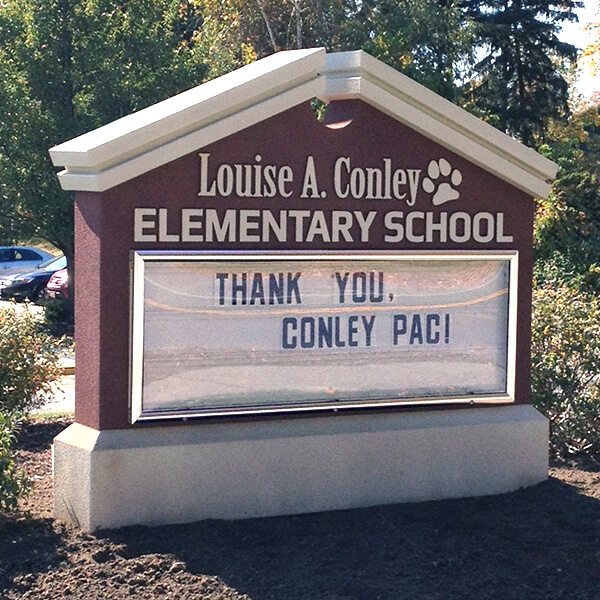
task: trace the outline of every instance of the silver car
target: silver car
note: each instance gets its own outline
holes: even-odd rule
[[[4,275],[14,273],[31,271],[35,269],[44,262],[52,258],[51,254],[37,248],[26,246],[0,246],[0,275]]]

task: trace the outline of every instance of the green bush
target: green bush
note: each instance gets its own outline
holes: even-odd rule
[[[63,333],[72,333],[73,317],[73,306],[67,300],[61,299],[49,299],[44,302],[44,318],[47,329],[51,332],[59,335]]]
[[[44,398],[60,375],[59,356],[61,341],[54,339],[42,331],[39,322],[29,311],[25,304],[18,312],[14,306],[0,312],[0,506],[0,510],[14,510],[20,497],[27,491],[29,484],[23,472],[17,468],[14,458],[14,447],[19,426],[29,411],[42,403]]]
[[[43,332],[38,320],[29,310],[25,304],[18,312],[14,306],[0,312],[0,381],[0,411],[4,413],[15,412],[25,414],[42,403],[52,384],[60,375],[59,362],[61,341],[54,338]]]
[[[26,494],[30,488],[30,484],[25,474],[22,469],[18,469],[15,463],[14,450],[14,446],[20,422],[14,415],[0,412],[0,511],[5,511],[16,510],[18,499]]]
[[[554,284],[534,291],[532,331],[532,395],[534,405],[549,418],[551,427],[551,445],[555,452],[562,455],[575,453],[600,451],[600,305],[595,295],[570,288],[566,285]]]

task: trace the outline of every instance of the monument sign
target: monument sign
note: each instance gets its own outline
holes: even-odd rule
[[[405,501],[504,492],[542,480],[547,474],[547,423],[529,404],[529,367],[533,197],[547,195],[555,165],[361,51],[328,55],[320,48],[279,53],[51,149],[63,188],[76,191],[76,422],[54,441],[56,514],[89,529],[137,523],[160,523],[287,514]],[[325,123],[317,121],[310,104],[315,97],[330,103]]]

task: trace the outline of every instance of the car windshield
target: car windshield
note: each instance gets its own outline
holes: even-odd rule
[[[62,269],[67,267],[67,261],[65,255],[60,255],[62,256],[52,258],[39,265],[39,269],[43,269],[49,271],[53,271]]]

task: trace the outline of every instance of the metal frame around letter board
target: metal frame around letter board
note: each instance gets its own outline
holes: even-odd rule
[[[132,251],[132,259],[130,366],[130,422],[215,417],[281,414],[333,411],[348,409],[403,406],[410,405],[418,406],[451,404],[510,403],[515,402],[518,272],[518,251],[493,251],[452,252],[438,251],[408,251],[400,252],[371,251],[359,252],[355,251],[328,253],[319,251],[298,253],[294,252],[266,252],[180,251]],[[414,260],[509,260],[509,277],[508,331],[507,350],[507,390],[505,394],[498,394],[470,396],[457,396],[380,399],[369,399],[350,401],[331,401],[298,405],[283,405],[166,411],[144,415],[142,402],[143,374],[144,306],[144,264],[146,260],[159,261],[225,261],[235,259],[258,261],[295,260]]]

